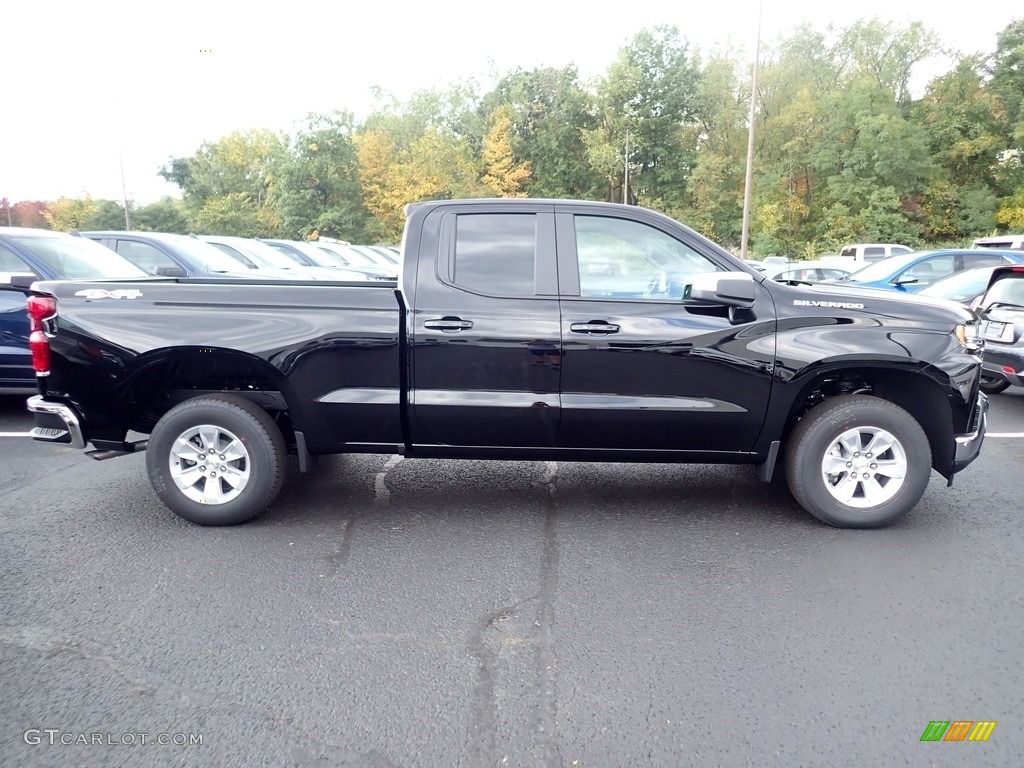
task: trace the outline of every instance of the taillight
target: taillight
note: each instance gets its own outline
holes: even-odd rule
[[[34,369],[38,377],[48,375],[50,371],[50,352],[49,341],[43,329],[43,322],[56,314],[57,307],[55,298],[46,296],[30,296],[27,301],[27,308],[30,321],[30,329],[29,344]]]

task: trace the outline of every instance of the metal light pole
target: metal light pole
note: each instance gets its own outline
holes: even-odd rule
[[[763,0],[759,0],[758,22],[754,64],[753,68],[749,118],[748,140],[745,181],[741,242],[741,258],[747,259],[748,249],[752,187],[754,139],[757,93],[757,83]]]
[[[122,187],[123,201],[125,216],[126,231],[130,231],[131,229],[127,194],[124,173],[124,167],[121,149],[119,145],[118,150]]]

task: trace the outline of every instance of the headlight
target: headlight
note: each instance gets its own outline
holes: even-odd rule
[[[984,342],[980,332],[980,323],[976,322],[969,322],[969,323],[956,325],[954,329],[954,334],[958,340],[968,351],[975,352],[980,352],[984,346]]]

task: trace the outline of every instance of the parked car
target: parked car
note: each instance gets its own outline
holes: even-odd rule
[[[988,286],[992,273],[1000,266],[987,266],[966,270],[943,278],[919,290],[919,295],[945,299],[959,303],[972,308],[976,307]]]
[[[371,246],[361,245],[349,245],[349,249],[362,253],[374,263],[382,268],[389,269],[397,269],[400,260],[394,256],[390,251]]]
[[[186,235],[148,232],[91,231],[79,233],[84,237],[106,246],[151,275],[185,278],[212,277],[230,275],[251,277],[246,267],[210,244]]]
[[[851,274],[851,270],[834,263],[818,261],[798,261],[780,265],[771,265],[760,270],[771,279],[782,282],[792,281],[809,282],[819,282],[827,280],[835,280]]]
[[[310,242],[278,239],[260,239],[261,242],[277,250],[297,263],[310,267],[317,267],[331,270],[337,275],[334,279],[344,281],[386,280],[390,277],[382,274],[378,271],[345,266],[338,261]]]
[[[131,298],[86,300],[77,282],[37,282],[29,302],[48,355],[40,358],[40,393],[29,400],[37,440],[98,449],[104,459],[145,449],[149,478],[158,497],[177,515],[203,525],[237,524],[261,512],[281,491],[288,451],[307,472],[318,455],[361,452],[435,458],[755,464],[760,480],[771,481],[779,460],[796,501],[824,523],[850,528],[891,525],[921,500],[934,470],[950,480],[979,456],[987,427],[988,396],[978,392],[982,352],[973,313],[950,302],[828,284],[788,284],[768,280],[692,229],[639,206],[564,200],[432,200],[407,207],[401,283],[284,283],[271,293],[242,279],[227,285],[174,280],[119,284]],[[611,251],[623,254],[639,292],[608,296],[607,277],[589,275],[584,264]]]
[[[383,279],[396,280],[398,275],[398,269],[388,266],[383,266],[377,261],[349,245],[332,241],[325,242],[319,240],[310,242],[344,267],[365,272],[374,279]]]
[[[970,269],[988,265],[992,266],[1005,264],[1024,263],[1024,252],[972,249],[947,249],[915,252],[889,257],[865,267],[837,280],[850,286],[879,288],[904,292],[916,292],[944,277]]]
[[[980,304],[979,315],[982,321],[982,333],[986,343],[984,352],[983,373],[980,386],[983,392],[990,394],[1002,392],[1011,385],[1024,386],[1024,266],[999,267],[994,270]]]
[[[89,240],[64,233],[40,229],[0,227],[0,273],[29,276],[34,280],[63,280],[142,279],[146,273],[115,253]],[[0,388],[30,391],[36,388],[36,377],[33,369],[29,345],[30,328],[24,296],[16,292],[0,291]]]
[[[343,279],[333,267],[321,267],[302,264],[287,256],[279,250],[257,239],[229,236],[199,236],[201,240],[210,244],[244,264],[251,264],[251,268],[262,274],[296,280],[310,279],[319,280],[336,280]]]
[[[972,242],[972,247],[977,248],[989,248],[1019,250],[1024,250],[1024,234],[1009,234],[1005,235],[977,238]]]

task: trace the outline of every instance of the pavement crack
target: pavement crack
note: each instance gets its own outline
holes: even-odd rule
[[[535,677],[537,689],[537,701],[535,763],[540,766],[552,766],[559,765],[556,728],[557,722],[557,667],[552,636],[553,608],[557,588],[559,555],[557,532],[557,507],[556,498],[557,462],[546,462],[546,471],[542,483],[548,490],[540,571],[540,581],[534,625],[533,637],[535,648]]]
[[[387,508],[390,502],[390,491],[386,484],[386,479],[389,472],[402,461],[404,457],[399,455],[394,455],[384,464],[381,470],[375,475],[374,490],[375,494],[374,499],[374,509],[380,509]]]
[[[323,575],[324,583],[321,589],[321,595],[347,563],[351,553],[358,514],[354,514],[345,520],[341,540],[337,551],[327,557],[327,566]],[[374,510],[386,509],[390,502],[390,492],[386,484],[386,478],[390,471],[405,458],[399,455],[393,455],[376,474],[374,482]]]
[[[475,625],[467,640],[468,651],[477,663],[477,679],[474,687],[472,707],[472,728],[470,744],[470,765],[491,765],[494,751],[497,714],[497,704],[494,687],[499,651],[488,646],[486,635],[492,629],[513,616],[526,603],[537,598],[529,597],[487,614]]]

